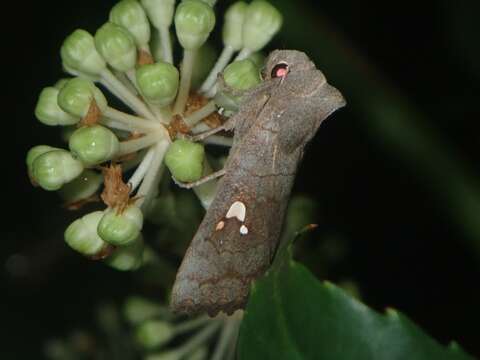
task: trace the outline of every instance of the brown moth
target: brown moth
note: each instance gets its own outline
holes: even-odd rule
[[[271,53],[267,59],[264,82],[243,96],[239,111],[227,121],[221,129],[234,131],[234,142],[218,185],[217,193],[186,253],[177,274],[171,298],[171,309],[176,312],[189,314],[206,312],[212,316],[222,311],[229,314],[245,306],[251,283],[267,270],[273,259],[278,244],[287,205],[296,172],[306,145],[315,134],[320,125],[331,113],[345,105],[345,101],[340,92],[328,84],[323,74],[303,52],[288,50],[278,50]]]

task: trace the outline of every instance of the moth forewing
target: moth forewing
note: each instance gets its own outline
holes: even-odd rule
[[[306,144],[313,136],[322,121],[333,111],[344,105],[344,99],[338,91],[326,83],[322,73],[312,68],[312,64],[304,54],[296,51],[276,51],[270,55],[267,64],[273,68],[275,61],[283,61],[291,72],[283,79],[269,79],[247,99],[235,116],[235,140],[225,167],[225,176],[219,181],[217,193],[186,253],[178,272],[172,293],[171,306],[174,311],[188,314],[206,312],[213,316],[220,311],[231,313],[245,305],[251,282],[263,274],[270,265],[278,244],[286,208],[296,171]]]

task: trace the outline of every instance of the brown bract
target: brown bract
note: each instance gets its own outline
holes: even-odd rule
[[[113,252],[113,251],[117,248],[113,246],[108,244],[104,246],[100,252],[96,254],[89,257],[92,260],[102,260],[108,258]]]
[[[94,194],[89,197],[74,202],[66,203],[62,206],[67,209],[67,210],[74,211],[81,209],[84,206],[88,204],[93,203],[100,201],[100,200],[97,194]]]
[[[186,105],[186,109],[183,115],[175,115],[170,123],[168,127],[168,131],[171,139],[175,139],[176,135],[179,133],[183,134],[187,134],[190,130],[189,126],[184,122],[183,118],[191,114],[200,109],[208,103],[209,99],[199,94],[195,93],[191,93]],[[223,119],[221,115],[216,112],[214,112],[202,120],[205,124],[211,128],[215,128],[223,124]]]
[[[175,115],[169,125],[168,128],[169,135],[171,139],[175,139],[175,138],[178,133],[187,134],[190,130],[186,123],[183,120],[182,116],[178,115]]]
[[[102,169],[104,180],[104,189],[101,195],[101,198],[108,207],[116,209],[118,213],[121,213],[136,199],[130,198],[131,187],[127,184],[123,182],[121,165],[111,164],[111,165]]]
[[[206,105],[209,101],[211,100],[201,95],[196,93],[192,93],[189,98],[186,105],[186,110],[184,116],[187,116],[198,110]],[[221,115],[216,112],[214,112],[202,120],[206,124],[211,128],[215,128],[219,126],[223,123],[223,119]]]
[[[87,114],[83,117],[79,123],[79,126],[92,126],[97,124],[101,117],[101,111],[96,102],[95,99],[92,98]]]
[[[154,63],[154,60],[151,54],[144,50],[139,50],[138,54],[137,65],[140,66]]]

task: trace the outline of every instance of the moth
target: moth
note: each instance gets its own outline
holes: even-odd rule
[[[189,314],[207,312],[211,317],[222,311],[229,314],[245,306],[251,283],[265,272],[273,260],[278,244],[287,205],[296,172],[303,155],[305,147],[315,134],[322,122],[332,113],[347,104],[340,92],[328,84],[323,74],[303,52],[290,50],[276,50],[268,56],[264,72],[264,80],[260,85],[244,94],[238,112],[216,130],[234,130],[233,144],[224,168],[219,174],[224,176],[219,180],[216,197],[209,208],[186,253],[177,274],[171,297],[171,307],[174,312]]]

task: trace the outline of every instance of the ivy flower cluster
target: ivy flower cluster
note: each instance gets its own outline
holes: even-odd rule
[[[144,245],[141,233],[144,221],[159,195],[159,183],[167,168],[176,182],[192,183],[213,172],[204,144],[231,146],[231,138],[213,135],[200,142],[191,142],[185,134],[196,134],[218,126],[236,111],[239,98],[233,94],[250,89],[261,82],[260,70],[264,58],[260,52],[279,30],[282,23],[282,15],[267,1],[255,0],[248,4],[242,1],[235,2],[225,12],[222,30],[223,50],[216,60],[207,41],[216,24],[213,0],[184,0],[177,4],[172,0],[122,0],[111,9],[107,22],[93,34],[78,28],[64,40],[60,51],[63,68],[71,76],[41,90],[35,110],[36,118],[44,125],[65,127],[68,150],[39,144],[28,151],[26,159],[29,176],[33,184],[47,191],[58,191],[72,209],[100,198],[107,208],[86,214],[69,225],[65,232],[65,241],[74,250],[93,259],[101,259],[118,270],[135,270],[142,264]],[[214,180],[193,189],[203,205],[207,209],[215,196],[216,184]],[[183,58],[178,68],[174,64],[173,44],[178,42],[183,51]],[[106,96],[107,92],[130,110],[121,111],[111,106]],[[221,75],[223,87],[217,81]]]

